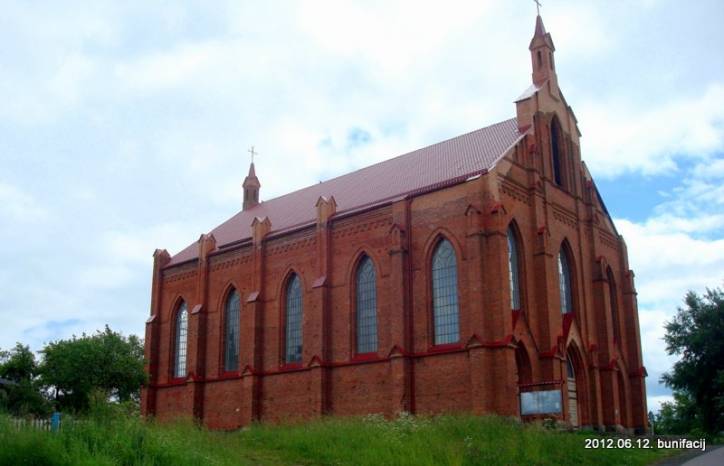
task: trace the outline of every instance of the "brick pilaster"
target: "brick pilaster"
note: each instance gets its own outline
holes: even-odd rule
[[[190,309],[188,333],[188,359],[189,377],[193,394],[193,417],[197,419],[203,419],[204,393],[206,346],[206,339],[207,331],[206,326],[208,306],[209,255],[216,247],[216,240],[212,234],[202,234],[198,241],[199,254],[198,254],[196,292],[196,304]]]
[[[156,249],[153,255],[154,261],[153,268],[150,313],[150,317],[146,322],[144,351],[145,371],[148,376],[148,381],[141,393],[141,410],[143,416],[151,416],[155,414],[156,386],[158,382],[159,346],[159,341],[162,287],[163,283],[162,268],[170,262],[170,254],[164,249]]]

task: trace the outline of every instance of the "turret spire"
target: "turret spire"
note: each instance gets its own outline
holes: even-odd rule
[[[243,210],[249,209],[259,204],[259,199],[260,183],[255,173],[255,168],[253,159],[254,155],[258,155],[258,153],[254,151],[253,145],[249,151],[251,154],[251,162],[248,174],[243,183]]]
[[[533,83],[539,85],[548,80],[552,80],[557,87],[554,56],[555,48],[550,33],[546,32],[541,16],[537,14],[534,35],[529,46],[531,54],[533,72],[532,75]]]

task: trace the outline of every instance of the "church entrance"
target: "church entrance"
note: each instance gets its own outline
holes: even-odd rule
[[[567,390],[568,396],[569,418],[571,425],[575,427],[579,427],[578,406],[578,401],[576,379],[575,370],[570,355],[567,359]]]

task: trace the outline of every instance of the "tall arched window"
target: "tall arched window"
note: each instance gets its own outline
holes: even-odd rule
[[[234,289],[228,296],[225,305],[224,330],[224,371],[237,371],[239,362],[239,348],[240,310],[240,294]]]
[[[607,270],[607,274],[608,278],[610,299],[611,313],[613,329],[613,337],[615,342],[620,343],[620,332],[618,312],[617,289],[614,276],[612,271],[610,267]]]
[[[508,228],[507,234],[508,248],[509,272],[509,281],[511,297],[511,309],[517,310],[521,309],[520,289],[519,264],[519,254],[517,237],[512,223]]]
[[[179,378],[187,376],[187,345],[188,323],[188,317],[187,306],[185,302],[182,302],[177,310],[175,318],[174,362],[174,377]]]
[[[434,343],[437,345],[457,342],[459,337],[458,293],[457,286],[457,265],[455,252],[451,243],[444,239],[437,244],[432,260],[432,286],[434,333]]]
[[[285,363],[298,363],[302,361],[302,325],[303,315],[301,282],[297,274],[293,274],[287,283],[285,301]]]
[[[559,253],[558,258],[559,279],[560,301],[561,313],[565,314],[573,311],[572,294],[571,269],[569,254],[566,249],[562,246]]]
[[[560,126],[556,117],[552,119],[550,128],[551,144],[552,162],[553,176],[556,184],[561,186],[563,185],[562,164],[561,135]]]
[[[357,353],[369,353],[377,351],[376,286],[376,274],[373,262],[369,257],[365,256],[360,261],[357,269],[356,278],[356,349]]]

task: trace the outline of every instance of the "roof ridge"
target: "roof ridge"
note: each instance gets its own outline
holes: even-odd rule
[[[471,134],[505,124],[517,119],[513,117],[508,119],[480,128],[430,144],[390,158],[373,163],[357,169],[328,179],[317,184],[308,185],[298,189],[261,202],[256,207],[300,192],[332,181],[346,177],[394,160],[411,155],[422,150],[428,149],[439,145],[444,144],[456,139],[462,138]]]

